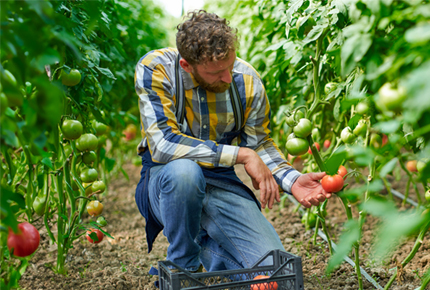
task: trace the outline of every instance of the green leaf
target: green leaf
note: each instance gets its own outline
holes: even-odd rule
[[[382,167],[380,171],[380,177],[384,178],[388,174],[393,171],[394,167],[397,165],[398,159],[399,158],[394,158],[391,160]]]
[[[346,158],[347,157],[347,153],[344,149],[346,148],[344,147],[338,147],[340,148],[325,161],[326,172],[328,175],[332,175],[336,174],[340,166]]]
[[[400,128],[401,124],[399,120],[396,119],[392,120],[383,122],[379,122],[374,125],[374,127],[376,130],[386,134],[394,133],[398,131]]]
[[[47,166],[51,169],[54,170],[54,167],[50,158],[48,157],[44,157],[41,161],[41,163]]]
[[[317,25],[313,26],[312,30],[310,31],[304,40],[303,43],[306,44],[316,40],[321,36],[324,30],[328,25],[329,24],[323,24],[321,25]]]
[[[106,157],[105,159],[106,167],[107,172],[111,172],[112,171],[114,167],[116,162],[115,159],[110,158]]]
[[[279,49],[281,47],[286,43],[289,41],[286,39],[284,39],[279,42],[271,45],[264,50],[264,52],[271,51],[275,51]]]
[[[354,244],[359,240],[360,236],[360,226],[357,220],[350,220],[345,223],[344,227],[345,231],[341,235],[339,238],[339,242],[336,251],[330,259],[326,271],[329,273],[333,271],[336,267],[342,263],[344,259],[351,251]]]
[[[101,73],[109,78],[116,80],[115,76],[112,73],[108,68],[101,68],[97,66],[95,66],[100,72]]]
[[[424,43],[430,40],[430,24],[425,24],[423,25],[419,25],[411,28],[406,31],[405,36],[406,41],[410,43]]]

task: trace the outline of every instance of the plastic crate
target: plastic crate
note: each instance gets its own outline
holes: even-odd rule
[[[192,290],[207,289],[224,289],[237,290],[241,289],[264,290],[304,290],[301,258],[290,253],[278,250],[274,250],[267,253],[254,264],[251,268],[197,273],[192,273],[169,261],[158,261],[159,281],[159,286],[161,290],[173,290],[188,289]],[[254,279],[257,275],[266,275],[271,277],[255,281]],[[274,262],[264,266],[260,265],[263,261]]]

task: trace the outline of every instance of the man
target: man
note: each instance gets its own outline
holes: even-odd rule
[[[280,201],[279,186],[286,192],[291,194],[305,207],[317,205],[331,196],[322,189],[319,181],[326,173],[301,174],[293,169],[270,137],[270,111],[269,102],[259,75],[248,63],[236,57],[237,35],[224,19],[202,10],[189,13],[188,19],[178,26],[177,49],[168,48],[152,51],[140,59],[136,67],[135,86],[139,101],[143,139],[138,148],[143,161],[142,176],[136,190],[136,202],[146,221],[146,232],[149,252],[158,233],[162,230],[169,243],[167,259],[190,271],[196,271],[201,264],[209,271],[235,269],[251,266],[268,251],[284,248],[272,225],[267,221],[261,212],[260,204],[250,189],[239,180],[233,169],[234,164],[243,164],[255,188],[260,190],[261,206],[272,208],[275,201]],[[235,138],[237,145],[231,144]]]

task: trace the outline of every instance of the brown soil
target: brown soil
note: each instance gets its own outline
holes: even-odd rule
[[[106,229],[115,239],[105,238],[100,244],[92,245],[83,237],[75,243],[67,258],[68,275],[64,276],[53,273],[52,267],[56,262],[56,246],[51,244],[42,224],[37,225],[41,233],[41,244],[35,255],[31,258],[30,263],[20,282],[20,286],[25,289],[156,289],[153,283],[159,276],[150,276],[148,272],[151,266],[156,266],[158,260],[164,260],[168,242],[162,234],[157,238],[152,252],[148,255],[145,234],[145,223],[135,204],[134,197],[135,188],[140,176],[140,168],[128,163],[124,168],[130,177],[129,182],[121,175],[111,182],[108,193],[104,200],[104,215],[109,224]],[[276,205],[273,210],[264,213],[277,230],[287,251],[302,258],[305,289],[358,289],[358,282],[353,268],[345,262],[329,276],[325,271],[329,256],[327,244],[318,236],[316,246],[312,242],[313,230],[306,231],[295,205],[287,200],[283,209]],[[413,245],[414,239],[405,240],[401,247],[385,263],[372,260],[370,247],[377,220],[369,215],[365,223],[360,251],[361,267],[383,287],[391,276],[396,260],[400,262],[407,256]],[[416,276],[421,276],[430,266],[430,238],[427,234],[419,251],[411,262],[402,270],[402,282],[395,281],[390,289],[415,289],[421,285],[421,280]],[[329,201],[327,221],[332,235],[338,237],[346,217],[340,201],[335,197]],[[239,175],[248,185],[251,185],[242,168],[237,167]],[[364,289],[375,289],[364,277]],[[397,181],[396,186],[400,191],[405,186]]]

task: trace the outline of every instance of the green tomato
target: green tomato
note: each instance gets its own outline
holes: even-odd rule
[[[101,191],[98,193],[103,193],[105,191],[106,187],[105,183],[102,181],[94,181],[91,187],[93,193],[94,192]]]
[[[367,130],[367,124],[365,120],[361,119],[358,123],[354,130],[353,129],[353,134],[357,136],[364,136],[366,134]]]
[[[96,221],[99,226],[102,227],[106,226],[107,224],[107,222],[103,216],[99,216]]]
[[[430,189],[428,189],[425,194],[425,198],[429,203],[430,201]]]
[[[40,194],[34,199],[33,206],[33,207],[37,215],[41,216],[44,214],[46,201],[46,195]]]
[[[334,82],[330,82],[325,85],[324,90],[325,94],[328,95],[335,90],[338,84],[339,83]]]
[[[286,141],[288,142],[290,140],[297,137],[294,135],[296,134],[292,133],[290,134],[289,134]]]
[[[386,83],[378,90],[379,98],[377,102],[378,107],[382,110],[397,111],[401,109],[403,103],[407,97],[405,88],[399,86],[397,89],[393,87],[390,83]]]
[[[307,140],[306,139],[298,138],[293,138],[286,142],[286,148],[289,154],[293,156],[297,156],[305,154],[308,150],[309,148],[309,144]]]
[[[81,79],[81,73],[76,69],[71,69],[69,74],[64,70],[61,71],[61,80],[64,85],[69,86],[74,86],[80,83]]]
[[[372,133],[371,136],[370,141],[370,145],[374,147],[375,148],[380,148],[382,144],[382,138],[379,134],[375,133]]]
[[[417,163],[417,171],[420,173],[422,173],[424,169],[425,165],[426,167],[426,162],[425,162],[421,160],[420,159]]]
[[[89,165],[96,161],[97,157],[96,153],[93,151],[86,151],[82,156],[82,160],[85,164]]]
[[[294,134],[298,137],[302,138],[306,138],[307,136],[311,134],[312,130],[312,125],[311,121],[305,118],[301,118],[298,123],[293,129]]]
[[[83,132],[83,128],[82,123],[76,120],[69,120],[69,119],[64,121],[62,127],[63,137],[68,140],[73,140],[78,139],[82,134]]]
[[[98,139],[95,135],[91,134],[83,134],[77,139],[76,144],[76,148],[80,151],[93,151],[97,149],[98,145]]]
[[[341,135],[341,137],[342,141],[346,144],[350,144],[354,142],[356,138],[356,137],[352,132],[352,131],[350,127],[346,127],[342,130]]]
[[[99,122],[93,119],[92,126],[96,133],[96,136],[100,136],[106,133],[107,129],[107,125],[106,125],[103,123]]]
[[[98,173],[96,169],[92,168],[87,168],[83,170],[82,170],[80,174],[80,179],[81,177],[82,182],[88,183],[96,181],[98,177]]]
[[[368,113],[369,107],[367,103],[368,102],[363,101],[361,102],[359,102],[356,107],[356,112],[361,115],[364,115]]]
[[[286,122],[289,127],[294,127],[301,118],[304,118],[304,114],[301,110],[294,112],[288,117],[286,117]]]
[[[302,217],[301,221],[304,225],[305,224],[307,229],[314,227],[315,227],[316,223],[316,218],[317,216],[312,212],[306,212]],[[308,218],[308,214],[309,216],[308,224],[306,226],[306,222]]]

